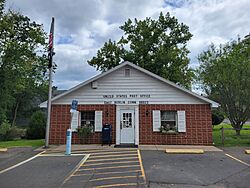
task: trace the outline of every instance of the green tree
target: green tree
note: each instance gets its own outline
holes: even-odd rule
[[[46,121],[45,114],[41,111],[37,111],[32,114],[30,123],[29,124],[27,131],[27,137],[31,139],[41,139],[45,137]]]
[[[0,81],[1,85],[0,90],[0,124],[7,118],[7,114],[11,114],[14,125],[16,115],[21,104],[30,100],[40,88],[44,88],[47,83],[47,77],[45,76],[47,60],[46,54],[46,42],[45,44],[46,35],[41,25],[31,21],[28,17],[12,10],[4,11],[4,0],[0,0],[0,72]]]
[[[210,46],[208,50],[200,54],[198,58],[201,64],[199,69],[200,77],[205,89],[206,93],[213,99],[219,102],[227,115],[232,125],[235,130],[237,135],[240,135],[240,131],[243,125],[246,121],[250,112],[250,71],[250,36],[248,35],[243,40],[233,41],[228,43],[217,48],[213,45]]]
[[[218,125],[222,123],[224,119],[224,113],[219,109],[213,109],[212,112],[212,125],[215,126],[213,125]]]
[[[131,62],[156,74],[185,87],[190,88],[191,83],[193,76],[193,71],[188,66],[189,62],[188,55],[189,52],[186,46],[188,41],[191,39],[192,35],[189,31],[189,27],[179,22],[175,17],[171,17],[169,13],[165,14],[161,13],[157,21],[147,17],[145,20],[139,20],[135,19],[133,23],[130,19],[120,28],[123,30],[124,34],[118,42],[113,42],[110,40],[104,44],[104,46],[98,51],[96,56],[87,62],[98,70],[106,71],[118,65],[122,60]]]

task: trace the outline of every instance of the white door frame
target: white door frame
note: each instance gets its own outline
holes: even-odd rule
[[[133,109],[127,110],[121,109],[120,112],[120,129],[121,143],[124,144],[135,144],[135,110]],[[131,122],[131,126],[130,128],[130,123],[128,122]],[[125,126],[122,124],[125,123]],[[124,116],[125,114],[125,118]],[[124,121],[126,122],[123,122]]]
[[[135,128],[134,131],[135,141],[135,145],[139,145],[139,105],[116,105],[116,145],[120,145],[121,143],[121,139],[120,122],[120,114],[121,110],[133,110],[135,111],[134,118],[134,124]]]

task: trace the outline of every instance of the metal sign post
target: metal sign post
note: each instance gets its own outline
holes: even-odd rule
[[[68,130],[67,128],[66,139],[66,153],[64,154],[69,155],[71,155],[71,147],[72,135],[72,131],[71,127],[72,123],[73,115],[75,113],[77,113],[77,108],[78,102],[77,100],[73,100],[72,103],[70,111],[71,115],[71,120],[70,127]]]

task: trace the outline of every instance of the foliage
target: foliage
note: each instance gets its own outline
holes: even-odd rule
[[[6,140],[7,139],[7,135],[8,133],[11,129],[11,127],[9,123],[5,121],[3,122],[2,123],[0,127],[0,140]]]
[[[14,126],[12,126],[6,121],[5,121],[1,124],[0,129],[0,140],[11,140],[23,137],[25,136],[25,129],[21,129]]]
[[[213,99],[219,102],[229,119],[236,132],[237,136],[240,134],[240,130],[247,119],[250,112],[250,87],[248,87],[250,84],[250,36],[248,35],[243,40],[233,41],[228,43],[217,48],[213,45],[210,46],[208,50],[199,55],[199,60],[201,64],[199,71],[201,81],[207,94]]]
[[[118,65],[122,60],[131,62],[156,74],[176,83],[189,88],[193,77],[193,71],[188,67],[189,61],[187,56],[189,52],[186,47],[187,42],[191,39],[192,35],[189,31],[189,27],[182,23],[178,23],[178,21],[175,17],[171,17],[169,13],[164,16],[162,12],[157,21],[147,17],[145,20],[139,20],[135,19],[133,23],[130,19],[120,28],[123,30],[124,34],[118,42],[113,42],[110,40],[104,44],[104,45],[97,53],[96,57],[93,57],[88,63],[96,68],[97,70],[106,71]]]
[[[225,139],[224,146],[228,147],[239,146],[249,146],[250,144],[250,130],[243,130],[241,131],[241,135],[237,136],[235,135],[235,131],[233,130],[225,130],[224,133]],[[217,146],[222,146],[221,130],[221,127],[227,128],[231,128],[233,127],[229,124],[221,124],[219,125],[214,127],[213,130],[213,141],[216,147]],[[243,125],[243,128],[250,128],[250,125]]]
[[[0,148],[4,148],[19,147],[25,147],[29,146],[32,147],[36,147],[43,146],[44,144],[44,139],[35,140],[31,140],[21,139],[20,140],[8,141],[0,141]]]
[[[84,126],[78,127],[77,129],[77,133],[81,141],[81,143],[86,143],[88,138],[93,131],[91,126],[86,125]]]
[[[3,11],[4,1],[0,0],[0,12],[1,16],[0,23],[0,80],[1,85],[0,90],[0,123],[7,119],[7,118],[13,120],[12,125],[14,125],[18,111],[23,108],[28,104],[33,104],[37,97],[40,90],[46,88],[43,86],[47,85],[47,77],[45,76],[47,60],[46,53],[46,42],[45,44],[46,35],[41,25],[31,21],[28,17],[16,12],[10,10],[6,12]]]
[[[224,114],[221,110],[217,109],[213,109],[212,112],[212,125],[217,125],[221,124],[224,119]]]
[[[177,131],[176,127],[165,126],[161,126],[159,129],[161,133],[177,133]]]
[[[37,111],[35,112],[34,112],[31,118],[31,120],[29,126],[27,130],[27,138],[32,139],[40,139],[45,138],[46,121],[45,114],[41,111]]]

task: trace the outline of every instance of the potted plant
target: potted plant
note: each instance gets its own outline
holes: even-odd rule
[[[161,133],[167,133],[167,129],[166,131],[165,127],[161,126],[159,129]]]
[[[161,133],[168,134],[176,134],[177,132],[176,133],[176,128],[175,127],[171,127],[171,126],[167,124],[166,126],[161,126],[159,129]]]

